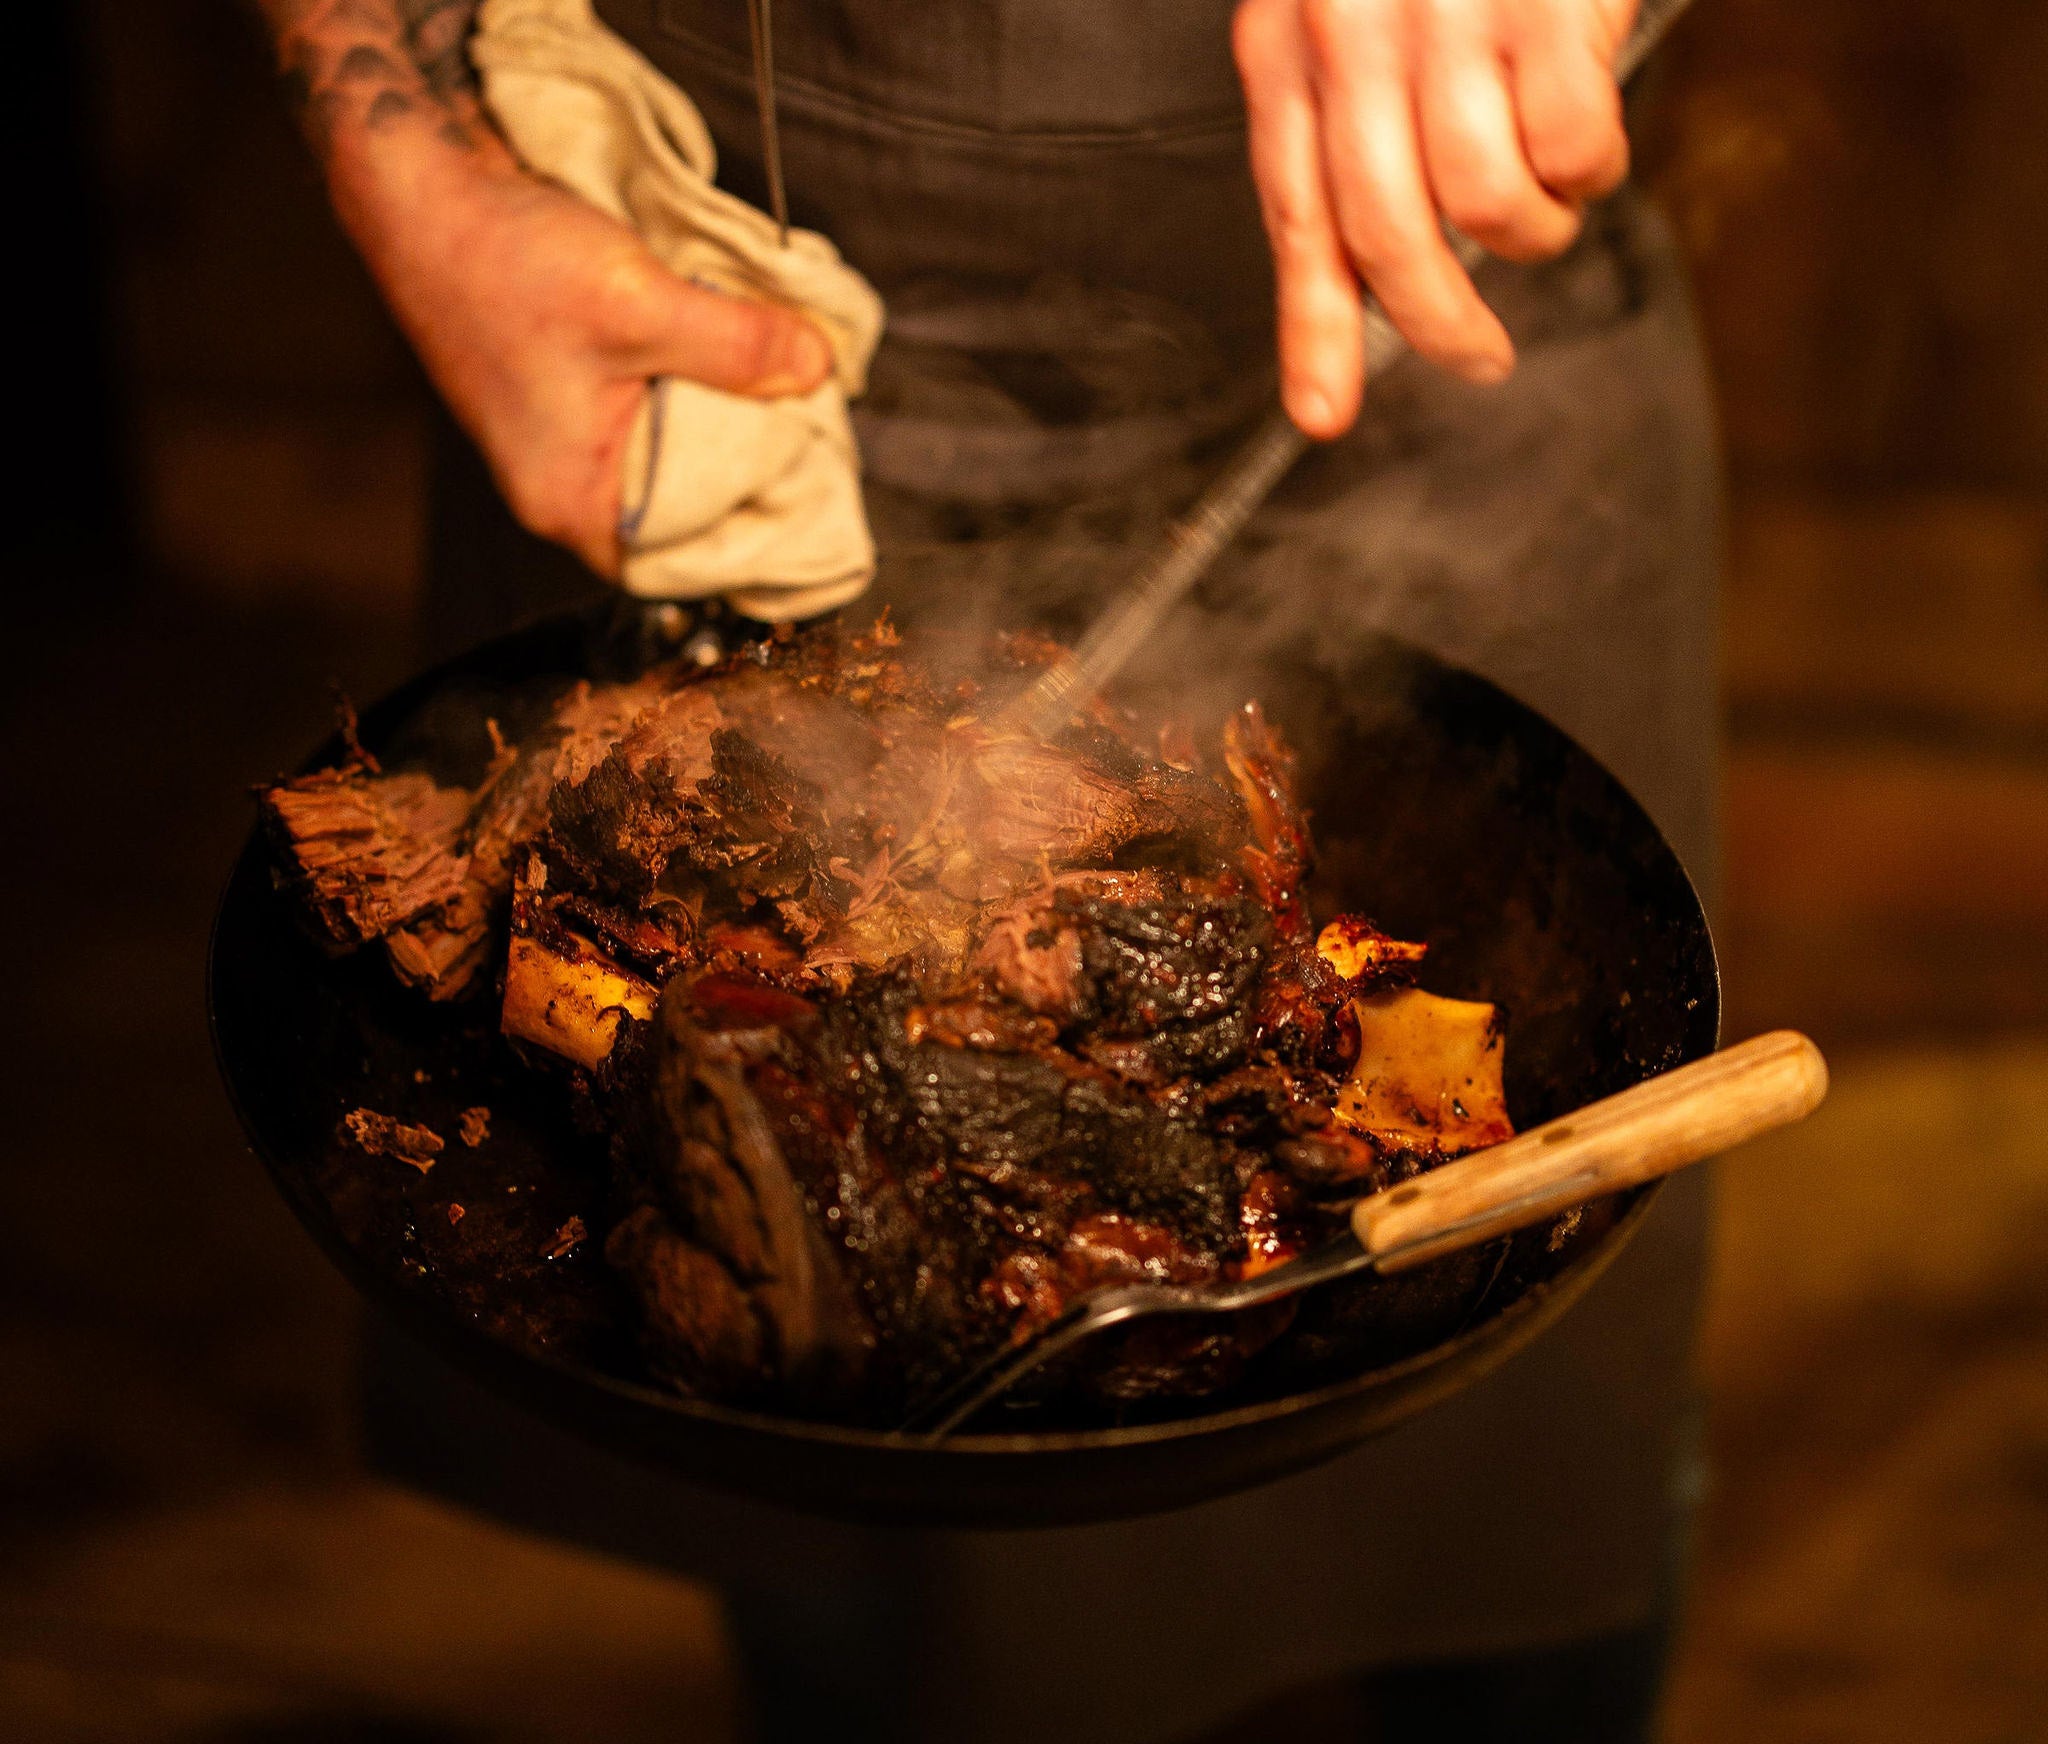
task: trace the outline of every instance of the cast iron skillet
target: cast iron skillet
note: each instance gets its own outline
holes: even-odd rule
[[[601,1141],[570,1126],[560,1098],[496,1039],[492,999],[436,1008],[396,985],[376,952],[334,961],[317,951],[272,883],[269,847],[253,833],[224,891],[211,946],[209,996],[219,1066],[251,1144],[307,1230],[372,1303],[459,1367],[529,1410],[605,1447],[732,1490],[840,1517],[936,1525],[1078,1524],[1191,1504],[1319,1463],[1463,1387],[1530,1341],[1582,1293],[1640,1221],[1653,1188],[1593,1207],[1566,1236],[1542,1229],[1440,1264],[1420,1288],[1385,1300],[1362,1338],[1342,1301],[1306,1303],[1293,1358],[1193,1415],[1018,1432],[975,1432],[935,1446],[688,1400],[638,1380],[627,1314],[601,1257]],[[1337,675],[1308,658],[1283,659],[1248,680],[1300,750],[1319,849],[1317,901],[1364,912],[1397,936],[1428,940],[1430,990],[1497,1001],[1507,1010],[1509,1101],[1518,1126],[1533,1124],[1712,1050],[1718,1031],[1718,973],[1700,901],[1670,847],[1622,787],[1557,728],[1489,683],[1389,640],[1362,648]],[[390,762],[418,754],[453,778],[472,776],[485,749],[484,714],[506,721],[573,676],[622,677],[647,655],[648,621],[602,611],[558,618],[491,642],[410,682],[363,714],[362,740]],[[434,1125],[449,1147],[426,1177],[353,1148],[337,1135],[341,1115],[359,1105]],[[474,1152],[454,1138],[461,1108],[489,1106],[491,1137]],[[550,1234],[586,1211],[597,1235],[549,1259]],[[701,626],[668,611],[670,641]],[[332,739],[305,766],[340,757]]]

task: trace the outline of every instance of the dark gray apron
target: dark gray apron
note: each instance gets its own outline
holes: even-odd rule
[[[1099,1528],[999,1534],[881,1532],[834,1526],[696,1491],[590,1454],[494,1405],[414,1353],[388,1349],[372,1370],[372,1436],[390,1469],[516,1519],[721,1582],[753,1634],[781,1632],[821,1681],[901,1715],[905,1736],[1137,1744],[1178,1738],[1286,1689],[1376,1664],[1535,1647],[1642,1624],[1668,1596],[1668,1560],[1689,1492],[1690,1350],[1702,1265],[1704,1186],[1697,1174],[1673,1184],[1624,1256],[1558,1328],[1491,1378],[1374,1444],[1314,1472],[1183,1513]],[[858,420],[887,598],[903,612],[1030,609],[1079,619],[1271,393],[1269,271],[1247,174],[1224,0],[781,0],[776,15],[781,120],[793,219],[829,233],[890,301],[892,325]],[[1360,431],[1305,463],[1157,650],[1149,682],[1167,692],[1228,688],[1262,648],[1303,641],[1337,663],[1359,631],[1391,630],[1484,673],[1549,714],[1632,787],[1703,880],[1713,873],[1716,496],[1711,425],[1696,341],[1669,241],[1626,197],[1601,210],[1572,254],[1540,270],[1492,268],[1482,286],[1522,346],[1522,368],[1503,389],[1470,389],[1412,364],[1374,385]],[[742,0],[601,0],[600,12],[693,95],[720,145],[725,186],[764,197]],[[524,557],[476,490],[445,498],[435,585],[443,633],[485,631],[476,609],[495,586],[499,615],[540,602],[554,559]]]

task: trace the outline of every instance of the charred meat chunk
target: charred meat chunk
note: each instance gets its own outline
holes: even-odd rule
[[[561,1226],[547,1261],[599,1246],[634,1305],[646,1368],[684,1392],[777,1410],[878,1424],[1096,1288],[1142,1280],[1197,1284],[1274,1267],[1335,1233],[1351,1200],[1506,1131],[1497,1013],[1413,988],[1423,951],[1348,915],[1315,929],[1304,893],[1313,851],[1288,748],[1254,704],[1227,720],[1206,764],[1193,734],[1163,729],[1148,737],[1100,702],[1045,738],[1009,726],[1000,699],[1058,652],[1025,637],[948,676],[909,660],[886,621],[863,634],[785,631],[707,671],[677,665],[621,686],[576,685],[512,745],[493,727],[490,765],[466,788],[354,754],[341,768],[273,785],[261,799],[284,869],[329,948],[381,944],[399,974],[437,998],[492,985],[515,1053],[559,1077],[584,1123],[610,1136],[608,1206]],[[1218,1324],[1149,1326],[1045,1379],[1111,1409],[1231,1386],[1295,1315],[1287,1302]]]

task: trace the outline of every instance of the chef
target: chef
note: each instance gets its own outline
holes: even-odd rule
[[[1629,155],[1612,67],[1634,0],[783,0],[769,20],[743,0],[596,0],[597,19],[689,95],[718,151],[720,186],[828,237],[889,308],[889,326],[854,414],[878,569],[872,595],[905,613],[1014,606],[1077,623],[1274,391],[1317,448],[1172,631],[1191,648],[1311,647],[1333,663],[1366,631],[1390,630],[1487,675],[1554,718],[1632,787],[1703,882],[1712,876],[1715,495],[1711,423],[1691,316],[1666,232],[1622,184]],[[1182,1512],[1094,1528],[992,1533],[861,1530],[690,1490],[521,1420],[389,1333],[375,1333],[365,1378],[372,1443],[385,1469],[521,1523],[717,1582],[726,1595],[759,1736],[1168,1744],[1254,1717],[1305,1737],[1308,1692],[1355,1737],[1598,1741],[1647,1737],[1681,1572],[1693,1484],[1690,1348],[1702,1255],[1698,1176],[1675,1181],[1629,1249],[1558,1329],[1465,1394],[1321,1469]],[[577,599],[633,562],[628,462],[662,379],[779,406],[820,392],[836,362],[826,331],[797,310],[671,270],[632,227],[521,164],[475,86],[476,0],[260,0],[335,205],[453,416],[437,483],[428,620],[444,646]],[[1360,292],[1370,288],[1421,358],[1364,382]],[[1442,240],[1447,219],[1497,256],[1473,283]]]

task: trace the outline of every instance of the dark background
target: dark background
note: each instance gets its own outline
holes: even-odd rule
[[[7,774],[0,1036],[8,1105],[0,1212],[0,1735],[32,1739],[725,1738],[731,1722],[714,1606],[704,1594],[507,1534],[359,1477],[348,1414],[351,1304],[247,1162],[215,1082],[201,1019],[201,960],[208,907],[248,817],[246,785],[296,757],[325,727],[330,679],[366,695],[406,670],[421,557],[428,395],[329,219],[248,23],[230,0],[94,0],[17,20],[12,233],[14,467],[5,556],[14,674],[0,709]],[[1726,624],[1729,1036],[1794,1022],[1833,1053],[1836,1094],[1807,1128],[1740,1153],[1721,1169],[1719,1260],[1703,1340],[1715,1397],[1707,1520],[1668,1727],[1673,1740],[2020,1740],[2048,1729],[2048,801],[2048,9],[2023,0],[1703,0],[1666,53],[1639,158],[1691,253],[1720,391],[1732,499]]]

